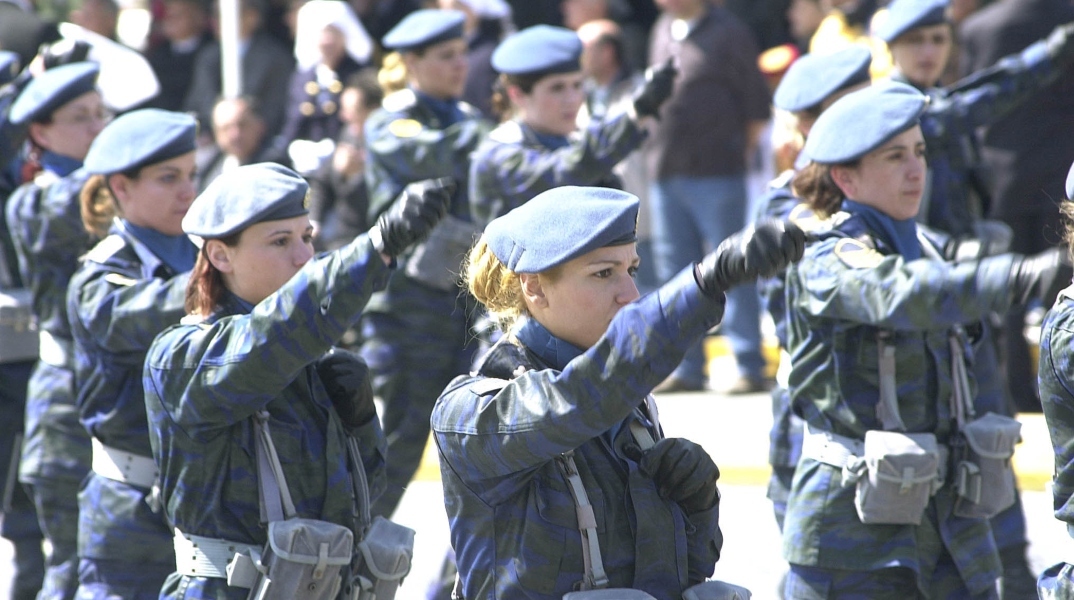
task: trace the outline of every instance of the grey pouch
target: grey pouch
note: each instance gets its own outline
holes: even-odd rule
[[[335,600],[342,584],[343,570],[349,567],[352,558],[353,534],[349,529],[340,525],[312,519],[294,518],[286,520],[268,522],[268,541],[257,566],[259,574],[251,587],[247,600]]]
[[[935,436],[930,433],[908,434],[889,431],[870,430],[866,433],[864,443],[863,472],[857,482],[855,505],[861,522],[868,524],[919,524],[933,490],[933,483],[937,479],[940,459]]]
[[[408,276],[428,286],[445,291],[454,291],[458,289],[458,283],[462,262],[481,231],[477,226],[449,214],[444,217],[433,229],[428,239],[414,249],[406,263],[405,272]]]
[[[964,425],[961,432],[964,443],[956,469],[955,483],[958,496],[954,511],[957,516],[971,518],[991,518],[1015,502],[1015,483],[1011,460],[1015,444],[1019,441],[1021,424],[1015,419],[993,413],[989,413]]]
[[[32,293],[27,289],[0,290],[0,364],[38,359],[39,353],[39,335],[32,311]]]
[[[683,596],[683,600],[750,600],[752,595],[750,591],[743,587],[720,581],[708,581],[691,587],[684,591]]]
[[[358,546],[352,571],[354,575],[350,583],[350,588],[346,596],[356,600],[393,600],[404,577],[410,572],[413,553],[415,531],[379,516],[375,516]]]
[[[656,600],[653,596],[643,591],[639,590],[620,588],[606,588],[602,589],[570,592],[563,596],[563,600]]]

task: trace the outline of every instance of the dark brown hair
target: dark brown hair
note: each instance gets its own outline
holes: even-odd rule
[[[200,250],[186,289],[185,309],[188,314],[204,317],[209,316],[221,302],[227,289],[221,273],[209,260],[207,249],[209,240],[205,240]],[[241,236],[241,232],[218,239],[228,247],[233,247],[237,245]]]
[[[802,199],[822,218],[827,218],[839,210],[845,196],[843,192],[836,184],[831,175],[831,169],[835,166],[841,166],[849,168],[855,168],[860,164],[856,161],[842,165],[829,165],[812,162],[796,174],[793,181],[793,188],[795,195]]]
[[[508,86],[517,86],[524,94],[530,94],[537,83],[549,73],[540,73],[527,75],[511,75],[501,74],[493,87],[492,106],[493,111],[501,121],[506,121],[512,116],[513,108],[507,93]]]

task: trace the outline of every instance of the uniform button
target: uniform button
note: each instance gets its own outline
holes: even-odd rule
[[[334,114],[337,110],[337,106],[335,102],[331,101],[327,101],[321,106],[325,114],[330,115]]]
[[[300,104],[299,109],[302,115],[307,116],[307,117],[313,115],[315,111],[315,107],[312,103],[307,101]]]
[[[318,94],[320,90],[320,86],[316,82],[310,81],[305,84],[305,89],[306,93],[312,96]]]
[[[338,94],[342,91],[343,85],[339,80],[335,80],[327,85],[329,91],[334,94]]]

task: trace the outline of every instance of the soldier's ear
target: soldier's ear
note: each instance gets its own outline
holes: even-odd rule
[[[230,260],[230,254],[228,246],[218,239],[205,240],[205,248],[206,254],[210,262],[216,269],[222,273],[232,273],[234,269],[233,263]]]
[[[523,296],[527,305],[531,307],[544,308],[548,306],[548,302],[542,286],[541,279],[538,274],[528,273],[520,273],[519,278],[521,285]]]
[[[845,196],[850,197],[855,197],[857,190],[855,174],[852,168],[840,165],[830,167],[830,173],[832,180]]]

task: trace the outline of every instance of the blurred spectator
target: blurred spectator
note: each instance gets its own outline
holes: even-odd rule
[[[557,0],[506,0],[511,7],[514,22],[518,30],[522,30],[531,26],[539,24],[558,25],[563,24],[561,9]]]
[[[339,113],[340,97],[344,82],[372,58],[373,42],[347,4],[338,0],[312,0],[302,6],[298,11],[295,51],[297,66],[291,81],[290,94],[285,123],[277,143],[283,149],[294,140],[309,140],[336,139],[342,126]]]
[[[340,115],[344,123],[331,160],[312,176],[308,178],[311,186],[310,217],[318,231],[314,241],[317,250],[332,250],[347,244],[371,226],[367,223],[368,193],[364,180],[366,153],[364,142],[364,124],[370,113],[380,107],[383,95],[373,69],[359,71],[349,79],[342,93]]]
[[[160,83],[160,93],[147,106],[174,111],[182,110],[184,97],[192,84],[196,57],[199,51],[213,41],[208,29],[208,15],[203,0],[167,0],[160,28],[164,41],[147,52],[147,57]]]
[[[768,90],[757,65],[758,50],[749,29],[728,10],[711,5],[707,0],[657,0],[664,12],[654,24],[650,46],[649,65],[661,65],[673,59],[680,68],[673,95],[663,107],[646,148],[650,177],[654,259],[658,277],[664,282],[745,225],[749,211],[745,177],[747,157],[751,155],[770,113]],[[761,350],[759,304],[756,290],[745,285],[728,293],[722,331],[729,340],[741,374],[725,391],[739,393],[760,390],[765,386]],[[705,357],[700,343],[688,352],[681,365],[658,389],[662,391],[701,390],[705,385]]]
[[[38,16],[31,0],[0,0],[0,48],[17,53],[21,65],[29,65],[37,53],[40,45],[60,39],[55,23],[47,22]]]
[[[438,8],[459,10],[466,15],[465,34],[468,45],[468,59],[469,67],[466,85],[462,99],[477,108],[486,116],[492,115],[492,96],[497,74],[491,65],[491,55],[511,26],[511,9],[504,0],[438,0]]]
[[[202,148],[197,153],[197,168],[199,183],[199,193],[221,173],[238,166],[260,162],[276,162],[287,165],[286,156],[271,146],[271,140],[266,134],[267,128],[263,118],[259,113],[256,99],[248,97],[218,100],[212,111],[212,130],[216,141],[215,145]]]
[[[613,20],[620,29],[621,48],[620,57],[626,67],[633,69],[641,69],[646,65],[647,55],[648,26],[638,21],[630,4],[625,0],[561,0],[560,7],[563,17],[564,26],[577,31],[585,23],[598,20]]]
[[[790,33],[801,54],[808,52],[811,40],[826,15],[826,0],[791,0],[786,12]]]
[[[832,5],[810,42],[809,52],[815,54],[829,54],[840,50],[851,44],[859,44],[869,48],[872,53],[871,75],[874,80],[888,76],[892,67],[891,58],[883,42],[869,37],[870,27],[876,27],[873,18],[877,10],[878,0],[821,0]]]
[[[112,40],[117,41],[116,30],[119,14],[119,7],[116,0],[82,0],[81,6],[70,13],[69,17],[71,22]]]
[[[748,26],[753,33],[756,42],[760,48],[770,48],[792,41],[787,21],[785,15],[792,0],[722,0],[722,4]]]
[[[240,51],[242,66],[242,79],[241,94],[256,98],[270,138],[275,136],[284,121],[289,79],[294,63],[289,52],[277,41],[261,30],[262,20],[262,5],[260,0],[241,0],[239,25]],[[222,91],[221,76],[221,55],[219,42],[212,42],[199,51],[195,63],[193,83],[185,98],[184,110],[195,113],[203,127],[211,122],[212,107]]]
[[[1038,252],[1060,242],[1062,230],[1058,204],[1064,196],[1063,184],[1069,167],[1074,158],[1074,136],[1056,134],[1069,131],[1074,120],[1074,80],[1068,68],[1067,75],[1024,105],[1016,109],[983,130],[982,162],[991,179],[992,201],[988,216],[1006,222],[1014,231],[1012,251],[1024,253]],[[968,17],[958,30],[962,44],[960,65],[962,75],[969,75],[993,65],[998,59],[1017,51],[1046,36],[1058,24],[1074,21],[1074,7],[1067,0],[1000,0]],[[1008,319],[1006,345],[1007,377],[1015,405],[1020,411],[1041,410],[1035,385],[1036,380],[1023,334],[1024,315],[1013,315]]]
[[[371,37],[380,45],[383,36],[406,16],[422,7],[422,0],[348,0],[350,5]]]

